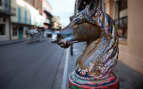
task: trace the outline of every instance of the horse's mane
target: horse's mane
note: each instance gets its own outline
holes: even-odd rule
[[[106,13],[100,10],[97,11],[97,15],[96,18],[89,16],[88,17],[88,12],[87,10],[89,9],[85,8],[84,10],[79,13],[75,20],[75,22],[77,18],[79,22],[82,22],[79,24],[88,23],[96,26],[100,26],[98,27],[102,28],[102,32],[104,32],[103,36],[100,38],[98,38],[102,40],[100,42],[96,44],[96,50],[92,55],[92,56],[88,58],[86,62],[83,64],[86,66],[88,66],[91,61],[94,61],[96,63],[101,63],[97,66],[99,66],[103,69],[100,70],[102,71],[101,75],[103,75],[103,76],[108,73],[106,72],[111,72],[113,67],[117,62],[119,50],[118,47],[118,41],[117,30],[111,17]]]

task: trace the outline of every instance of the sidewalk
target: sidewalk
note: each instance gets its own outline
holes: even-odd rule
[[[5,46],[15,44],[24,42],[26,39],[25,37],[24,39],[16,40],[12,40],[0,41],[0,46]]]
[[[121,61],[120,56],[119,59],[118,63],[115,68],[114,71],[120,78],[120,89],[143,89],[142,87],[143,75],[140,73],[131,68]],[[74,55],[72,56],[68,56],[70,57],[69,59],[68,70],[68,74],[72,72],[74,70],[75,66],[76,60],[83,50],[85,46],[85,43],[77,43],[76,45],[75,43],[73,48],[74,53],[73,51]],[[120,46],[119,44],[119,46],[120,52],[124,52],[121,50],[123,50]],[[68,84],[67,85],[68,87]]]

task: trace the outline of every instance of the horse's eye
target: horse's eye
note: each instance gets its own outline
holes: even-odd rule
[[[75,19],[75,21],[76,24],[81,24],[82,22],[83,21],[79,18]]]

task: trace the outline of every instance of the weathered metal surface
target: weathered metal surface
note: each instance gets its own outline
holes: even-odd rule
[[[119,50],[118,47],[118,38],[116,28],[113,22],[111,17],[109,15],[102,11],[99,4],[99,0],[89,0],[92,2],[88,2],[86,5],[86,1],[84,7],[78,11],[76,11],[76,13],[71,19],[71,23],[61,31],[59,41],[58,39],[58,44],[62,46],[60,47],[68,47],[75,42],[86,42],[87,44],[83,52],[79,57],[77,60],[76,67],[75,71],[71,74],[69,80],[72,83],[76,81],[78,82],[79,86],[85,85],[90,86],[94,81],[97,85],[100,80],[100,83],[107,83],[107,80],[110,79],[111,76],[115,78],[113,80],[117,82],[115,85],[118,85],[118,79],[112,72],[113,67],[116,65],[118,57]],[[111,81],[108,81],[107,87],[108,83],[109,85]],[[78,6],[75,7],[78,9]],[[75,89],[79,89],[77,88],[72,88]],[[82,0],[78,0],[81,1],[80,4],[82,1]],[[108,88],[106,89],[110,89],[112,88]],[[116,89],[118,88],[114,88],[112,89]],[[114,81],[113,85],[115,83]],[[102,86],[101,84],[100,87]]]

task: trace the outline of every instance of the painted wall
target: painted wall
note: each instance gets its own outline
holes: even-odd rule
[[[143,21],[143,9],[142,11],[143,5],[142,6],[143,0],[129,0],[128,3],[128,36],[127,43],[129,44],[120,46],[120,57],[119,57],[121,61],[131,68],[135,70],[137,71],[135,72],[139,72],[143,74],[143,68],[142,70],[143,66],[143,32],[142,28],[143,24],[142,19]],[[136,2],[136,6],[135,4]]]
[[[143,0],[128,0],[128,32],[127,45],[121,45],[120,43],[119,47],[120,51],[118,52],[120,53],[119,57],[119,61],[124,65],[121,66],[125,66],[124,69],[121,67],[120,67],[119,72],[121,79],[122,77],[121,83],[122,81],[121,86],[122,84],[124,88],[122,89],[143,89],[143,57],[143,32],[142,28],[143,24],[142,19],[143,21],[143,9],[142,11],[143,5],[142,6]]]
[[[143,9],[142,11],[143,5],[142,6],[143,0],[128,0],[128,25],[129,26],[128,31],[128,42],[129,50],[130,60],[132,61],[129,65],[138,71],[142,73],[143,73],[143,68],[142,70],[143,66],[143,26],[142,28],[143,24]]]

